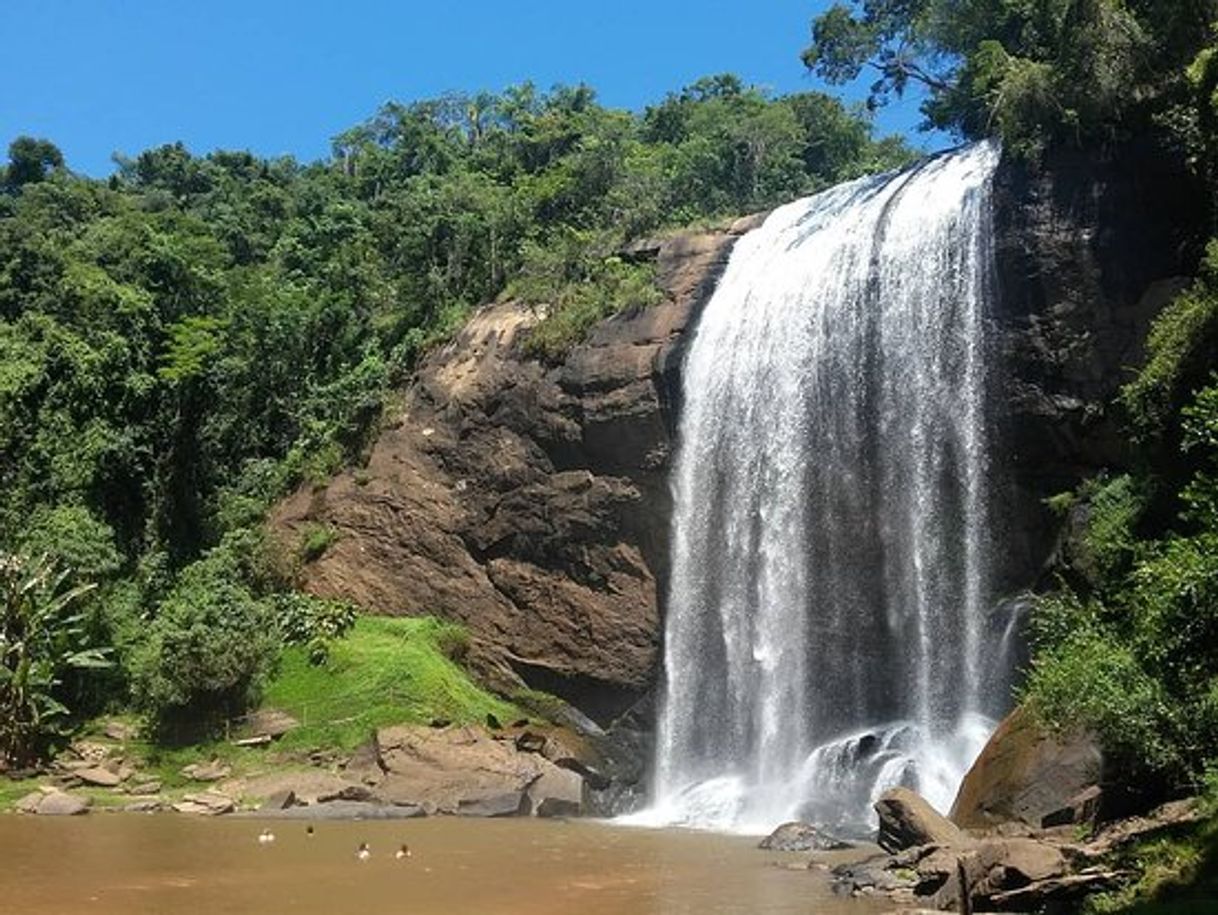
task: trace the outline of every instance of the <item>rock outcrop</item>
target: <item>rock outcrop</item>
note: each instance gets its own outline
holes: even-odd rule
[[[995,179],[995,246],[998,302],[995,365],[1000,383],[994,408],[1005,420],[999,452],[1007,456],[1010,479],[998,516],[1009,519],[1001,533],[1004,546],[1004,583],[1011,591],[1031,585],[1053,555],[1061,522],[1045,508],[1044,498],[1072,488],[1101,469],[1126,466],[1131,454],[1113,399],[1143,358],[1147,332],[1155,316],[1187,282],[1197,265],[1207,236],[1206,196],[1178,154],[1145,145],[1129,145],[1104,152],[1065,150],[1052,154],[1040,168],[1005,160]]]
[[[275,510],[271,524],[289,550],[319,524],[335,534],[331,547],[304,568],[304,586],[315,594],[348,598],[373,611],[393,615],[434,614],[464,623],[474,637],[469,662],[493,684],[506,690],[527,685],[562,697],[602,724],[612,721],[648,691],[655,679],[659,638],[658,594],[665,575],[669,502],[666,474],[677,405],[676,371],[684,332],[724,267],[733,242],[751,224],[745,220],[725,231],[687,235],[635,247],[628,256],[654,259],[667,300],[658,306],[629,310],[604,322],[558,366],[548,366],[526,356],[520,345],[540,316],[516,302],[498,302],[479,311],[453,341],[426,360],[363,467],[341,474],[322,488],[304,487]]]
[[[1000,724],[965,777],[951,811],[951,820],[962,828],[983,829],[1014,820],[1035,827],[1054,824],[1044,822],[1046,818],[1078,803],[1079,795],[1100,783],[1104,777],[1102,753],[1094,739],[1086,734],[1056,735],[1046,733],[1026,710],[1016,709]]]

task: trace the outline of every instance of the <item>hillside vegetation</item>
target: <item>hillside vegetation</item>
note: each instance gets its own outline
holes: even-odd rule
[[[326,550],[332,531],[313,530],[296,551],[271,548],[260,529],[268,505],[295,487],[357,460],[375,432],[387,392],[407,378],[420,354],[452,332],[475,305],[508,294],[549,311],[528,345],[542,359],[558,359],[598,317],[658,296],[648,268],[616,257],[624,242],[646,232],[763,209],[850,177],[908,161],[902,141],[873,139],[867,116],[816,92],[774,98],[727,75],[705,78],[638,114],[603,107],[586,85],[540,92],[527,83],[502,92],[387,104],[369,120],[335,137],[332,156],[311,165],[228,150],[197,156],[177,143],[121,158],[107,181],[76,175],[51,141],[26,137],[14,139],[0,177],[0,549],[11,590],[0,633],[0,707],[18,709],[22,727],[0,731],[0,758],[35,759],[80,716],[116,706],[138,709],[165,736],[213,730],[255,701],[286,644],[305,644],[314,662],[325,662],[327,643],[347,630],[351,609],[290,595],[298,564]],[[96,586],[62,606],[51,606],[81,583]],[[43,621],[35,639],[24,635],[32,620]],[[296,669],[298,654],[288,652],[283,668]]]

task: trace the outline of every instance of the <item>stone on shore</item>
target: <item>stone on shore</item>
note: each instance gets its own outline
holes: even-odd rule
[[[46,816],[67,816],[82,815],[87,813],[92,803],[90,798],[71,794],[60,791],[52,791],[42,795],[34,810],[36,814]]]
[[[121,783],[122,779],[119,774],[100,766],[92,766],[72,771],[73,776],[86,784],[98,787],[105,787],[109,788],[116,787]]]
[[[181,802],[173,804],[172,809],[177,812],[201,815],[215,816],[231,813],[236,809],[235,801],[227,796],[214,792],[203,792],[205,793],[186,795]]]
[[[207,763],[198,763],[189,765],[180,770],[180,774],[189,779],[199,782],[215,782],[227,778],[231,773],[231,768],[218,760],[213,760]]]
[[[1083,792],[1101,782],[1103,774],[1103,756],[1094,738],[1086,734],[1051,734],[1044,730],[1025,709],[1017,708],[1002,721],[965,777],[952,808],[950,820],[963,829],[986,829],[1011,821],[1018,821],[1039,828],[1045,818],[1057,815]]]
[[[958,827],[940,814],[921,796],[907,788],[899,787],[886,791],[874,805],[879,817],[878,844],[886,851],[893,853],[916,846],[964,844],[967,840]]]

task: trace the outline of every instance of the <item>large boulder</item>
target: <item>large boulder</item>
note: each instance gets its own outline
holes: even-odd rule
[[[35,814],[46,816],[68,816],[87,814],[92,802],[90,798],[59,791],[46,792],[34,809]]]
[[[908,788],[898,787],[886,791],[874,805],[879,818],[878,844],[891,854],[915,846],[960,844],[966,839],[958,827],[940,814],[922,797]]]
[[[979,829],[993,827],[1005,822],[1016,821],[1039,828],[1045,818],[1084,801],[1083,792],[1102,781],[1104,757],[1095,739],[1083,733],[1060,735],[1048,733],[1026,709],[1018,708],[1003,720],[965,777],[952,808],[951,819],[960,828]]]

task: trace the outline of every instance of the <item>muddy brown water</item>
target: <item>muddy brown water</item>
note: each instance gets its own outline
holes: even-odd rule
[[[819,915],[863,915],[892,910],[891,903],[834,898],[824,873],[793,868],[808,856],[758,851],[755,839],[669,830],[642,830],[589,822],[477,821],[444,818],[391,822],[318,822],[310,838],[304,822],[243,819],[200,819],[171,815],[96,814],[83,818],[59,819],[0,815],[0,912],[39,915],[50,913],[293,913],[396,912],[489,915],[690,915],[815,913]],[[392,853],[403,841],[411,846],[412,857],[398,861]],[[360,841],[370,844],[371,858],[360,862],[354,853]],[[275,832],[276,842],[264,845],[256,840],[263,827]]]

